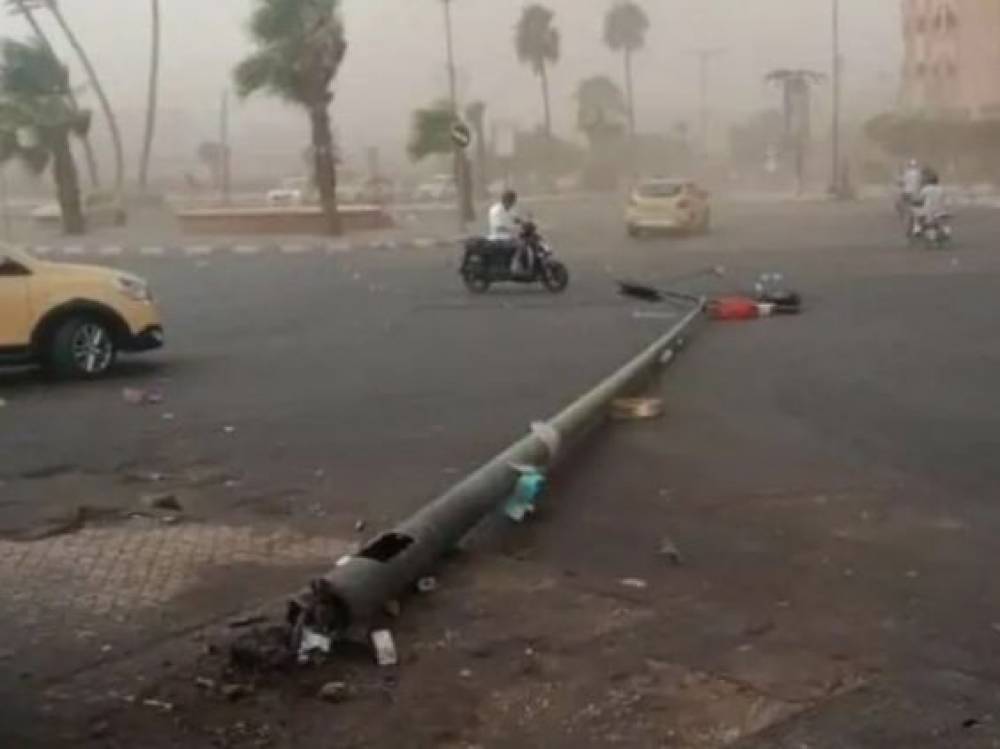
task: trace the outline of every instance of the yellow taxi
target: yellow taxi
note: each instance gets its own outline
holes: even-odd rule
[[[672,231],[690,233],[707,233],[711,223],[711,209],[708,192],[691,180],[658,178],[640,180],[632,190],[627,205],[625,219],[628,235],[634,237],[657,231]]]
[[[165,343],[159,312],[145,280],[131,274],[103,267],[46,262],[18,249],[0,244],[0,364],[42,363],[60,377],[90,379],[104,374],[112,367],[119,352],[138,352],[159,348]]]

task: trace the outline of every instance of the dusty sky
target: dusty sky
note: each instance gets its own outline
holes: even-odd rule
[[[713,68],[713,100],[720,124],[777,99],[761,82],[762,74],[776,66],[830,69],[830,0],[642,0],[653,22],[646,49],[636,61],[638,116],[641,130],[664,129],[678,120],[692,120],[697,104],[697,66],[691,51],[701,46],[726,48]],[[350,154],[370,145],[383,145],[387,160],[400,157],[410,111],[445,92],[442,7],[438,0],[342,0],[350,50],[339,77],[335,113],[340,139]],[[165,136],[159,151],[160,159],[190,153],[197,142],[212,137],[219,97],[234,62],[247,50],[245,23],[252,0],[162,0],[164,20],[164,70],[162,96]],[[518,65],[512,49],[513,26],[524,3],[520,0],[453,0],[453,11],[462,97],[487,99],[493,116],[531,125],[541,116],[538,84],[528,69]],[[132,151],[137,147],[145,86],[148,42],[147,3],[142,0],[63,0],[63,8],[94,58],[116,106],[122,110]],[[842,0],[846,94],[854,110],[875,111],[891,105],[898,75],[900,49],[899,0]],[[557,131],[572,136],[572,93],[580,78],[605,71],[619,78],[622,63],[601,45],[602,18],[613,0],[547,0],[563,33],[563,58],[551,75]],[[250,143],[256,133],[303,133],[303,117],[290,108],[263,101],[238,105],[233,117],[236,142]],[[23,34],[21,22],[3,18],[1,35]]]

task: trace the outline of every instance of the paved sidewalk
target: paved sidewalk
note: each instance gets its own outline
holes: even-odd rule
[[[276,526],[238,526],[192,523],[165,524],[160,520],[141,517],[113,525],[84,527],[74,532],[30,542],[0,540],[0,643],[0,693],[17,691],[25,679],[36,685],[52,682],[102,661],[118,658],[149,643],[165,639],[295,589],[312,573],[326,569],[348,549],[348,543],[331,537],[310,537]]]

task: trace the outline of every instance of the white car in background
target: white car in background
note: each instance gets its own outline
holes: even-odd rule
[[[417,202],[443,202],[456,199],[457,191],[454,179],[451,175],[439,174],[418,185],[414,192],[413,197]]]
[[[305,205],[312,191],[309,179],[304,177],[282,179],[280,187],[268,191],[266,195],[267,205],[273,207],[288,207]]]

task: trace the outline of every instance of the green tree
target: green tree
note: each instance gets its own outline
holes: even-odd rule
[[[627,117],[627,106],[621,89],[609,77],[601,75],[588,78],[581,82],[576,93],[577,109],[577,127],[587,136],[592,148],[599,148],[609,140],[621,137],[625,129],[625,121]]]
[[[149,80],[147,90],[147,106],[142,155],[140,159],[139,178],[139,185],[144,192],[148,189],[149,169],[155,135],[158,102],[161,41],[161,23],[160,4],[159,0],[150,0],[150,28],[151,34]]]
[[[339,0],[255,0],[256,6],[250,20],[250,32],[257,49],[236,67],[234,74],[238,92],[243,98],[262,91],[305,109],[309,117],[317,186],[328,230],[331,234],[340,234],[341,226],[336,194],[337,186],[335,150],[329,108],[334,97],[331,88],[347,50],[343,25],[339,13]]]
[[[548,67],[559,60],[561,48],[559,31],[553,26],[554,12],[543,5],[535,3],[524,8],[516,28],[515,43],[518,58],[521,62],[530,66],[541,82],[544,110],[544,131],[547,137],[552,137],[552,123],[548,73]]]
[[[22,16],[31,28],[34,35],[51,54],[55,54],[50,40],[38,21],[35,11],[39,9],[36,0],[6,0],[12,14]],[[93,187],[100,187],[100,176],[98,164],[89,134],[81,138],[90,181]],[[75,109],[81,109],[74,93],[70,91],[69,100]]]
[[[90,113],[77,108],[71,101],[68,70],[41,41],[26,43],[7,40],[0,43],[0,164],[16,158],[36,173],[41,175],[51,164],[64,231],[68,234],[83,234],[85,227],[78,175],[70,144],[71,136],[85,136],[90,124]]]
[[[610,50],[623,53],[629,135],[634,138],[636,127],[632,58],[635,53],[643,48],[650,23],[647,15],[641,6],[631,0],[622,0],[610,9],[605,19],[604,40]]]
[[[419,161],[431,156],[451,154],[455,148],[451,136],[451,128],[455,121],[450,102],[442,100],[434,103],[429,107],[416,110],[413,115],[410,140],[408,146],[408,152],[412,160]]]
[[[87,76],[90,85],[93,89],[110,132],[115,160],[115,193],[120,199],[123,193],[125,168],[123,147],[121,134],[115,114],[105,90],[89,57],[77,36],[63,15],[57,0],[24,0],[23,4],[38,9],[45,9],[51,14],[77,57]]]

